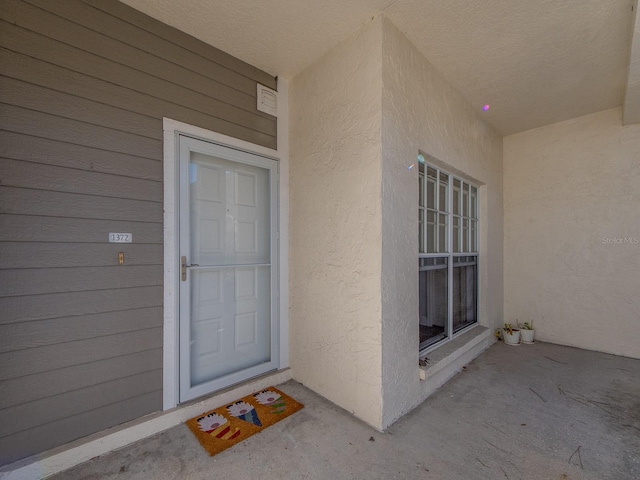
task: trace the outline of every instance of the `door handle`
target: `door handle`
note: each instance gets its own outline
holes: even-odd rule
[[[181,279],[182,281],[186,281],[187,277],[187,268],[195,266],[200,266],[197,264],[192,264],[190,265],[186,263],[186,256],[182,256],[181,259]]]

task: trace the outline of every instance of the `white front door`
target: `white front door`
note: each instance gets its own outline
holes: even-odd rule
[[[277,164],[274,160],[205,141],[181,135],[179,139],[180,157],[180,240],[180,398],[181,402],[224,388],[277,368],[277,231]]]

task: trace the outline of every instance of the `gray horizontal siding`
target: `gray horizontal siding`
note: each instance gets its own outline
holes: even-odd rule
[[[0,381],[59,369],[82,363],[87,363],[162,347],[162,329],[159,327],[150,329],[98,337],[91,339],[52,345],[0,354],[0,360],[4,366],[0,373]]]
[[[276,78],[114,0],[5,0],[0,3],[0,313],[0,464],[5,464],[159,410],[162,404],[163,116],[271,148],[276,148],[276,119],[256,110],[256,82],[276,89]],[[108,232],[132,232],[132,244],[108,244]],[[125,264],[118,266],[118,252],[125,254]]]
[[[69,392],[50,398],[46,398],[14,406],[0,411],[0,422],[3,426],[3,433],[8,436],[22,431],[41,427],[46,424],[74,416],[80,413],[93,410],[134,397],[155,391],[162,380],[162,370],[154,370],[81,389]]]
[[[18,377],[0,383],[0,409],[4,409],[12,406],[37,400],[43,398],[52,397],[91,386],[112,381],[124,377],[123,372],[132,375],[156,369],[162,362],[162,350],[158,348],[110,358],[31,375]],[[47,388],[41,387],[47,384]]]
[[[140,30],[168,40],[183,49],[182,51],[190,52],[202,58],[225,67],[230,70],[252,79],[272,89],[276,89],[276,82],[275,78],[260,70],[204,43],[180,31],[158,22],[144,14],[132,9],[121,3],[108,0],[84,0],[84,3],[91,5],[98,9],[126,22],[137,26]],[[149,42],[139,42],[144,45]]]
[[[69,243],[26,243],[12,242],[3,244],[4,254],[0,261],[0,268],[7,269],[32,268],[68,267],[91,266],[103,266],[108,267],[118,263],[120,253],[124,253],[124,265],[158,265],[162,263],[162,245],[147,245],[135,243],[131,244],[91,244]]]
[[[117,30],[106,35],[45,11],[37,9],[27,4],[20,4],[15,12],[15,16],[7,20],[31,31],[37,30],[41,35],[100,57],[115,64],[120,68],[127,66],[131,75],[139,72],[155,85],[161,86],[163,91],[177,87],[176,91],[192,92],[200,94],[206,98],[222,118],[236,118],[239,123],[252,125],[256,130],[275,134],[275,129],[271,120],[266,114],[255,112],[255,104],[252,100],[256,95],[254,81],[226,69],[222,69],[230,78],[226,79],[229,86],[225,85],[190,69],[190,75],[186,76],[184,67],[135,47],[129,46],[126,42],[126,38],[113,39],[108,35],[119,35]],[[67,14],[73,14],[85,24],[92,18],[84,19],[80,11],[84,4],[67,0],[67,2],[38,2],[44,9],[63,10]],[[233,104],[227,102],[233,98]],[[166,57],[166,52],[161,53]]]
[[[47,319],[56,314],[56,318],[69,316],[122,310],[162,305],[162,288],[155,286],[145,287],[127,288],[108,290],[98,290],[87,292],[77,292],[35,295],[27,297],[6,297],[0,298],[0,310],[4,313],[0,320],[1,324],[6,324],[26,321]]]
[[[232,135],[231,131],[236,132],[244,132],[244,136],[251,136],[251,142],[255,138],[262,143],[267,143],[266,137],[271,138],[268,146],[275,147],[275,123],[269,118],[251,114],[241,109],[233,107],[209,96],[119,63],[90,53],[80,49],[38,34],[0,19],[0,35],[8,50],[17,51],[41,60],[48,60],[57,65],[85,75],[90,73],[103,80],[123,86],[137,93],[146,95],[156,99],[168,99],[193,111],[212,114],[221,120],[220,126],[225,128],[221,133]],[[242,128],[233,129],[234,124]]]
[[[162,140],[162,120],[100,103],[57,91],[4,76],[0,76],[0,103],[18,106],[31,110],[39,111],[61,117],[78,121],[92,125],[97,125],[128,133],[158,140]]]
[[[34,137],[29,135],[4,131],[0,131],[0,143],[2,155],[6,158],[25,161],[47,165],[58,166],[100,173],[104,173],[139,179],[161,181],[163,175],[161,162],[154,159],[145,159],[124,153],[118,153],[50,139]]]
[[[74,169],[0,158],[0,177],[4,186],[62,192],[150,201],[155,201],[162,196],[162,183],[158,181],[134,178]]]
[[[161,285],[162,265],[144,265],[142,266],[123,266],[92,267],[50,268],[9,269],[0,270],[0,297],[5,297],[100,290],[128,288],[147,286],[151,284]],[[57,281],[62,277],[66,277],[65,283]]]
[[[54,22],[66,22],[65,18],[76,24],[85,27],[83,40],[96,43],[85,43],[80,45],[85,49],[124,64],[135,65],[139,69],[148,73],[160,73],[162,77],[189,88],[212,96],[228,103],[230,98],[247,111],[253,112],[256,104],[250,100],[256,97],[255,80],[199,55],[144,30],[133,24],[124,22],[92,6],[78,1],[54,2],[47,0],[27,0],[27,2],[54,14],[45,16],[51,23],[51,30],[40,29],[40,33],[50,36],[74,45],[77,40],[74,36],[60,37],[66,33],[55,28]],[[194,73],[183,81],[179,78],[184,68]],[[32,10],[25,6],[25,15],[32,15]],[[273,78],[269,78],[270,85],[274,82]],[[168,67],[168,71],[161,70]]]
[[[106,127],[89,124],[83,122],[7,104],[0,104],[0,130],[26,134],[32,136],[64,141],[70,143],[148,158],[162,159],[162,140],[152,139]]]
[[[16,434],[0,437],[0,463],[8,463],[17,458],[22,458],[32,454],[34,447],[34,438],[37,438],[38,449],[47,450],[58,446],[61,435],[72,438],[80,438],[95,432],[106,429],[116,424],[120,424],[143,416],[149,413],[149,410],[156,411],[162,409],[162,392],[158,390],[99,408],[45,424],[38,428],[23,430]]]
[[[14,214],[93,219],[116,220],[162,223],[162,203],[127,199],[66,193],[0,186],[0,214]],[[163,241],[159,237],[157,241]]]
[[[215,116],[217,112],[207,110],[191,103],[184,105],[178,102],[187,102],[182,96],[158,95],[144,89],[147,85],[145,77],[139,74],[122,78],[113,72],[114,65],[104,65],[85,53],[80,51],[74,53],[86,58],[72,62],[65,58],[54,59],[57,63],[49,63],[46,55],[39,54],[38,49],[32,49],[25,55],[8,50],[0,51],[0,73],[8,77],[15,78],[63,92],[69,92],[79,97],[99,101],[107,98],[110,105],[117,106],[134,112],[147,114],[160,118],[164,116],[212,130],[269,147],[275,147],[275,137]],[[100,76],[88,76],[86,72],[93,73],[98,69]],[[27,38],[23,40],[39,40],[39,37]],[[7,24],[0,23],[1,28]]]
[[[136,244],[160,244],[162,240],[162,225],[159,221],[155,223],[104,219],[92,219],[13,214],[5,215],[0,214],[0,242],[42,242],[63,243],[67,242],[80,243],[104,243],[109,232],[121,231],[133,233]]]
[[[88,315],[82,315],[65,318],[60,318],[0,325],[0,353],[59,344],[98,337],[158,327],[161,316],[161,307],[149,307],[132,310],[127,310]]]

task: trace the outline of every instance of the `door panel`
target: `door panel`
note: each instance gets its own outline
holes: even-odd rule
[[[182,401],[231,385],[276,368],[277,315],[272,285],[276,285],[275,257],[276,209],[276,161],[187,137],[181,137],[180,252],[191,263],[186,269],[187,275],[180,283],[180,379]]]

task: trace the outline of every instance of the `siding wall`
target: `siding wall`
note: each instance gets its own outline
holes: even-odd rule
[[[276,148],[276,119],[256,110],[256,81],[275,89],[275,78],[114,0],[1,0],[0,5],[0,464],[5,464],[162,409],[162,116],[171,118],[269,147]],[[108,232],[133,232],[133,244],[108,244]],[[125,265],[118,267],[118,252],[125,253]]]

